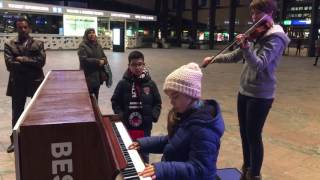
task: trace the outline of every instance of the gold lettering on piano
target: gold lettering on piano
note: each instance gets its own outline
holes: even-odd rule
[[[53,157],[52,166],[52,173],[54,176],[53,180],[73,180],[73,177],[69,174],[73,173],[73,167],[72,160],[73,159],[67,158],[71,156],[72,152],[72,143],[70,142],[63,142],[61,143],[52,143],[51,146],[51,153]],[[68,174],[65,173],[67,172]]]

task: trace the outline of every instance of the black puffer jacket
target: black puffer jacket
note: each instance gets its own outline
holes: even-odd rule
[[[141,85],[142,93],[141,91],[142,112],[144,127],[145,132],[150,132],[152,128],[152,122],[157,122],[161,111],[161,98],[157,87],[155,83],[148,74],[141,80]],[[128,116],[129,112],[129,103],[132,96],[131,90],[134,79],[127,71],[124,75],[122,80],[119,81],[113,95],[111,99],[112,105],[113,110],[115,114],[120,114],[125,125],[127,125]]]

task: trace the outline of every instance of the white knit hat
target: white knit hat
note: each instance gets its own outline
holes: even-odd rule
[[[196,98],[200,98],[201,94],[201,83],[202,75],[203,75],[199,66],[197,63],[192,62],[186,65],[184,65],[174,71],[170,74],[169,74],[165,80],[163,88],[164,91],[169,90],[173,90],[192,97]]]

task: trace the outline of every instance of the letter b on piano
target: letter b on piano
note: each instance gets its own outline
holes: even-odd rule
[[[61,143],[52,143],[51,146],[51,153],[53,157],[52,166],[52,174],[55,175],[54,180],[73,180],[73,177],[70,175],[73,171],[72,159],[68,158],[69,157],[71,156],[72,152],[72,143],[70,142],[65,142]],[[63,177],[60,178],[59,174],[64,174]],[[70,173],[68,174],[65,173]]]

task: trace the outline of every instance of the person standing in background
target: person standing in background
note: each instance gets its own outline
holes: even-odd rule
[[[302,38],[300,37],[297,38],[296,47],[296,56],[299,55],[300,57],[301,53],[302,43]]]
[[[313,65],[316,66],[317,66],[318,60],[320,53],[320,39],[318,36],[318,38],[315,42],[315,52],[316,56],[315,61]]]
[[[100,87],[103,82],[106,82],[107,87],[111,87],[112,83],[112,73],[106,56],[104,52],[102,47],[97,40],[97,37],[94,29],[91,28],[86,29],[84,34],[83,39],[79,46],[78,53],[80,64],[80,69],[84,71],[89,91],[90,94],[94,94],[96,99],[98,100]]]
[[[46,61],[46,56],[44,48],[44,43],[40,41],[33,39],[29,34],[31,31],[30,24],[27,19],[19,18],[16,22],[16,28],[18,35],[18,37],[6,43],[4,47],[4,56],[5,62],[7,69],[10,73],[9,78],[7,92],[7,96],[11,96],[12,100],[12,127],[13,129],[17,121],[24,110],[25,105],[27,97],[32,97],[40,85],[44,78],[43,67]],[[7,152],[10,153],[14,151],[14,147],[12,133],[9,139],[11,139],[11,143],[7,149]]]

